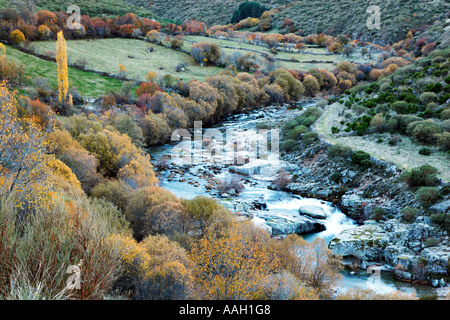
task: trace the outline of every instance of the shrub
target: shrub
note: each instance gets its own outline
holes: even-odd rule
[[[231,19],[231,23],[235,24],[242,20],[243,20],[249,17],[256,18],[260,18],[263,13],[268,10],[266,7],[257,2],[250,1],[246,1],[242,3],[241,3],[238,8],[234,12]]]
[[[404,221],[411,223],[415,221],[418,211],[418,209],[413,207],[406,207],[401,210],[402,217]]]
[[[432,222],[438,225],[448,232],[450,231],[450,215],[448,215],[444,213],[437,213],[439,214],[435,214],[431,215],[431,218]]]
[[[422,92],[421,98],[420,98],[423,104],[424,103],[426,105],[430,103],[435,101],[436,99],[436,94],[433,92],[424,92],[423,94]]]
[[[383,131],[385,127],[386,121],[382,113],[377,113],[372,119],[370,123],[370,126],[376,130],[376,131],[381,132]]]
[[[440,148],[445,151],[449,151],[450,149],[450,132],[444,132],[444,133],[437,135],[437,143]]]
[[[124,212],[128,202],[129,197],[133,189],[127,184],[121,181],[117,180],[109,180],[99,184],[92,189],[91,195],[96,198],[103,199],[112,203],[123,212]]]
[[[424,120],[426,121],[413,122],[407,126],[407,133],[418,141],[425,144],[436,144],[436,137],[435,135],[441,132],[439,125],[435,123],[431,120]]]
[[[14,44],[20,44],[24,42],[25,41],[25,37],[23,33],[19,30],[15,30],[11,32],[10,37]]]
[[[298,125],[300,126],[297,126],[293,129],[289,131],[288,130],[286,137],[289,139],[293,140],[297,140],[298,139],[300,135],[305,134],[307,131],[308,130],[306,126],[302,125]]]
[[[421,187],[417,190],[416,195],[417,199],[421,202],[424,207],[429,207],[438,201],[442,197],[438,188],[434,187]]]
[[[316,141],[318,140],[318,133],[314,132],[307,132],[309,133],[305,133],[302,138],[302,143],[307,146],[312,144]]]
[[[294,146],[296,145],[297,141],[290,139],[283,141],[280,147],[282,151],[291,151]]]
[[[195,224],[198,228],[200,235],[204,235],[207,229],[210,231],[218,231],[223,230],[230,225],[232,220],[232,216],[231,212],[227,210],[224,206],[220,204],[215,199],[208,197],[202,196],[198,196],[193,199],[184,201],[184,207],[186,211],[190,216]]]
[[[274,83],[278,84],[282,89],[284,93],[285,100],[288,101],[294,100],[300,98],[304,94],[305,90],[304,86],[299,80],[295,79],[293,75],[286,69],[279,68],[269,74]]]
[[[422,165],[421,167],[415,168],[409,171],[403,172],[402,179],[411,187],[432,186],[436,185],[438,181],[437,176],[438,170],[430,165]]]
[[[443,110],[441,114],[441,118],[442,120],[446,120],[450,119],[450,108]]]
[[[384,219],[385,215],[386,214],[385,209],[379,207],[375,207],[372,209],[371,218],[378,222],[383,219]]]
[[[335,172],[331,175],[330,180],[336,183],[339,183],[342,179],[342,173],[337,171]]]
[[[287,187],[287,186],[291,181],[292,180],[290,175],[285,171],[282,169],[281,168],[279,175],[272,181],[272,185],[276,187],[278,189],[283,189]]]
[[[431,150],[428,148],[424,147],[419,150],[419,154],[429,156],[431,154]]]
[[[353,152],[352,156],[351,154],[351,159],[354,164],[359,165],[363,167],[370,167],[371,165],[370,158],[370,154],[369,154],[366,152],[358,150],[358,151]]]
[[[351,148],[343,145],[337,144],[330,146],[327,153],[328,157],[333,158],[343,158],[345,159],[351,156],[352,152]]]
[[[398,101],[394,103],[393,102],[391,109],[400,114],[404,114],[408,113],[408,103],[404,101]]]
[[[310,75],[306,75],[303,81],[303,85],[305,89],[305,94],[311,96],[315,96],[316,93],[319,92],[320,88],[320,85],[318,81],[314,76]]]
[[[196,62],[202,65],[209,64],[215,64],[219,61],[220,55],[220,47],[215,43],[200,42],[194,44],[191,48],[190,53]]]
[[[240,193],[244,190],[244,186],[241,181],[242,180],[237,177],[233,177],[229,179],[226,179],[220,182],[217,189],[220,193],[224,193],[232,189],[233,189],[237,192],[235,193]]]

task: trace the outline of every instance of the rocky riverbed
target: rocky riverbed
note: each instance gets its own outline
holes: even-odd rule
[[[372,168],[362,170],[352,165],[349,159],[332,159],[327,156],[328,144],[320,141],[294,153],[282,154],[279,159],[266,159],[241,163],[207,162],[199,164],[181,164],[170,161],[162,161],[174,148],[173,144],[152,148],[151,155],[161,177],[162,185],[180,197],[192,198],[198,195],[209,195],[215,197],[240,219],[249,219],[269,232],[272,236],[281,237],[291,233],[302,234],[306,240],[319,236],[325,238],[333,252],[344,256],[345,264],[355,270],[375,266],[401,280],[417,284],[430,284],[435,287],[446,287],[450,254],[448,234],[431,223],[430,217],[420,210],[417,219],[409,224],[402,220],[401,210],[406,207],[420,207],[412,192],[403,184],[397,182],[401,171],[391,164],[372,158]],[[256,128],[277,128],[303,112],[297,109],[270,107],[251,114],[235,116],[215,127],[220,129],[253,130],[250,135],[258,134]],[[283,171],[291,178],[289,183],[281,186],[271,184]],[[379,207],[385,211],[385,218],[377,222],[370,219],[373,209]],[[429,209],[448,213],[450,205],[446,200]],[[236,176],[240,186],[229,183],[229,189],[223,183]],[[331,178],[336,171],[340,173],[340,181],[336,182]],[[304,107],[310,107],[315,102],[305,102]],[[430,239],[434,239],[432,247]],[[209,146],[205,143],[203,149]]]

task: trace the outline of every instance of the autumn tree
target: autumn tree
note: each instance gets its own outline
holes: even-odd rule
[[[253,226],[250,222],[233,222],[233,224],[218,237],[215,232],[207,231],[204,237],[195,244],[190,253],[190,258],[194,261],[193,276],[194,282],[198,287],[200,299],[222,300],[227,299],[262,299],[266,293],[266,285],[269,280],[269,276],[279,270],[279,262],[274,253],[266,245],[269,235]]]
[[[24,42],[25,40],[25,35],[21,32],[23,31],[17,30],[13,30],[10,35],[11,41],[16,44],[20,44]]]
[[[340,257],[334,255],[332,251],[328,249],[325,241],[320,238],[316,238],[313,242],[309,243],[297,235],[291,235],[281,242],[274,242],[273,245],[279,259],[282,268],[288,271],[309,286],[318,290],[322,296],[328,296],[331,290],[341,279],[340,271],[342,266]]]
[[[58,99],[59,103],[64,103],[66,100],[69,85],[68,78],[67,52],[67,47],[62,30],[57,35],[57,42],[56,49],[57,51],[56,56],[58,71],[58,93],[59,91]]]
[[[47,154],[48,146],[46,139],[46,135],[51,128],[51,124],[44,130],[32,120],[27,118],[21,119],[18,118],[16,96],[15,92],[10,92],[5,82],[0,85],[0,159],[0,196],[9,195],[13,193],[18,197],[18,207],[24,210],[34,201],[41,201],[48,191],[48,162],[52,156]]]

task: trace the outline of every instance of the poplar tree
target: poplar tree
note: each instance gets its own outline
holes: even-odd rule
[[[58,88],[59,94],[58,98],[60,103],[64,102],[66,98],[68,90],[69,83],[68,82],[68,76],[67,53],[67,48],[65,39],[62,30],[57,35],[57,52],[56,56],[58,72]]]

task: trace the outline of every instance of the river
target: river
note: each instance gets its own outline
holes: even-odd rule
[[[328,243],[344,229],[357,227],[355,222],[330,203],[317,199],[305,198],[283,191],[272,190],[268,188],[279,167],[288,167],[293,165],[282,160],[276,162],[276,171],[267,170],[275,166],[273,161],[268,159],[263,166],[265,170],[250,176],[246,176],[233,173],[244,180],[244,190],[236,197],[225,201],[218,192],[207,187],[210,182],[201,173],[214,171],[214,178],[222,180],[233,175],[226,166],[202,163],[192,164],[185,170],[175,175],[172,170],[166,170],[159,172],[161,186],[178,196],[187,199],[191,199],[199,195],[209,195],[216,198],[227,205],[227,201],[258,201],[266,204],[266,208],[261,213],[257,212],[253,220],[256,224],[262,221],[258,216],[272,215],[276,217],[294,218],[299,216],[298,210],[300,206],[307,205],[320,206],[327,215],[327,219],[321,221],[326,225],[326,230],[319,232],[303,235],[304,240],[311,241],[318,237],[325,239]],[[244,131],[254,135],[259,125],[264,124],[269,124],[275,127],[300,114],[301,110],[285,107],[269,107],[246,114],[232,116],[222,122],[211,127],[213,129],[218,129],[222,132],[232,129]],[[370,286],[369,281],[370,274],[363,270],[346,270],[342,272],[343,276],[342,284],[335,291],[341,292],[354,287],[366,288],[371,287],[379,293],[386,293],[398,290],[409,293],[416,292],[417,296],[434,292],[431,287],[414,285],[396,280],[391,273],[382,272],[376,286]],[[149,148],[148,151],[154,164],[160,162],[162,158],[171,154],[178,146],[178,142]],[[316,102],[311,101],[303,103],[304,108],[313,106]]]

